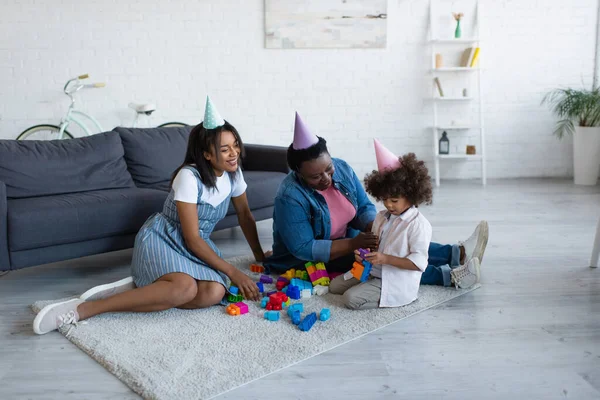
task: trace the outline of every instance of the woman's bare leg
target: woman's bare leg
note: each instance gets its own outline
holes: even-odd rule
[[[130,290],[104,299],[82,303],[77,307],[77,311],[80,321],[102,313],[111,312],[142,312],[161,311],[180,306],[189,302],[196,298],[198,290],[197,281],[189,275],[182,273],[171,273],[163,276],[153,283],[147,286]]]
[[[218,282],[210,281],[197,281],[197,293],[194,299],[189,302],[179,306],[177,308],[188,309],[196,309],[209,307],[220,303],[226,291],[224,286]]]

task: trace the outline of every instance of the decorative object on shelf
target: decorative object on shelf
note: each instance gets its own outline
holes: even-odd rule
[[[439,68],[443,67],[443,58],[441,54],[440,53],[436,53],[435,58],[435,68]]]
[[[470,61],[469,67],[473,68],[474,67],[477,65],[480,49],[479,47],[476,47],[473,53],[473,55]]]
[[[467,145],[466,148],[466,154],[469,155],[475,155],[476,153],[476,146],[474,145]]]
[[[449,140],[447,136],[447,132],[445,131],[444,131],[440,140],[439,141],[439,154],[445,155],[449,154]]]
[[[439,93],[440,97],[444,97],[443,89],[442,89],[440,81],[438,77],[435,77],[434,80],[435,83]]]
[[[305,0],[300,2],[293,0],[265,0],[265,47],[281,49],[308,48],[385,48],[387,37],[387,0],[355,0],[351,1],[329,0]]]
[[[580,185],[596,185],[598,178],[598,172],[600,168],[600,85],[589,90],[585,89],[557,89],[547,94],[542,100],[542,104],[548,104],[559,119],[554,134],[561,140],[565,134],[573,134],[574,183]]]
[[[463,97],[468,97],[468,92],[467,88],[464,88],[462,92]]]
[[[455,31],[455,38],[461,38],[461,34],[462,34],[461,30],[460,21],[464,15],[461,11],[461,13],[452,13],[454,18],[455,19],[457,23]]]

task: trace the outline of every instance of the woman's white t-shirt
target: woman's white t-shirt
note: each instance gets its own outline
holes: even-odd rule
[[[241,169],[238,169],[235,178],[232,183],[228,172],[224,172],[221,176],[216,178],[216,188],[209,188],[202,183],[202,188],[201,201],[208,203],[215,207],[222,203],[227,198],[230,193],[232,197],[237,197],[241,195],[246,191],[247,185],[244,179]],[[174,191],[174,200],[189,203],[197,204],[198,200],[198,187],[197,178],[191,170],[184,168],[179,171],[174,180],[172,187]]]

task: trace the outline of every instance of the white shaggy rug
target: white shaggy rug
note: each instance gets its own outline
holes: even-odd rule
[[[418,301],[404,307],[359,311],[351,311],[341,307],[341,296],[328,294],[300,300],[304,303],[304,317],[307,313],[327,308],[331,309],[331,319],[325,322],[317,321],[309,332],[302,332],[290,320],[286,312],[282,312],[280,320],[276,322],[265,321],[259,302],[249,302],[249,314],[233,317],[226,314],[225,307],[217,306],[204,310],[171,310],[155,313],[116,313],[97,316],[71,329],[68,339],[102,365],[134,391],[147,399],[202,399],[212,397],[313,356],[399,320],[466,293],[466,290],[429,286],[421,286]],[[227,260],[258,280],[259,275],[248,270],[252,257],[238,257]],[[36,313],[44,306],[59,300],[37,302],[31,306]]]

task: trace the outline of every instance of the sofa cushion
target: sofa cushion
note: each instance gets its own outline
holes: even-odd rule
[[[159,189],[168,191],[171,176],[184,160],[189,134],[193,127],[142,128],[130,128],[118,127],[114,129],[121,137],[125,153],[125,159],[133,179],[138,187]]]
[[[150,189],[126,188],[30,198],[8,200],[9,247],[11,251],[25,250],[53,245],[78,242],[115,235],[136,233],[146,220],[152,213],[161,211],[167,196],[166,192]]]
[[[249,171],[243,170],[244,178],[247,184],[246,192],[250,209],[253,210],[275,205],[274,204],[274,199],[280,184],[286,176],[286,174],[279,172],[257,171]],[[227,215],[235,214],[235,210],[232,203],[230,203]]]
[[[124,159],[124,150],[119,135],[113,131],[85,137],[65,140],[41,141],[0,140],[0,180],[7,185],[7,198],[19,198],[106,189],[126,188],[135,186]]]

